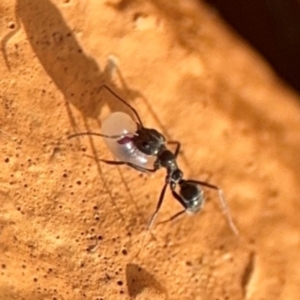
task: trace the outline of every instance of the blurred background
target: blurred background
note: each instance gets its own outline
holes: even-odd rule
[[[281,78],[300,94],[300,78],[299,74],[300,66],[300,0],[255,0],[247,1],[225,0],[204,0],[213,7],[214,7],[233,29],[259,51],[272,66]]]

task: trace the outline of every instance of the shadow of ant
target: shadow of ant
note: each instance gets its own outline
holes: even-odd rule
[[[155,277],[143,268],[136,264],[130,263],[126,265],[126,280],[129,296],[134,299],[146,289],[149,289],[151,292],[151,294],[159,295],[163,296],[163,299],[168,299],[167,291],[165,289],[155,278]]]
[[[99,115],[104,104],[108,104],[112,111],[118,109],[120,104],[115,101],[103,100],[99,92],[101,85],[104,81],[116,89],[109,75],[109,66],[105,69],[101,70],[96,61],[91,57],[85,54],[71,29],[66,23],[61,13],[55,5],[48,0],[30,1],[32,0],[17,0],[15,10],[17,27],[2,39],[1,46],[2,53],[8,69],[11,69],[6,49],[6,45],[11,37],[19,30],[21,22],[25,31],[29,42],[33,50],[44,69],[65,97],[67,109],[69,114],[71,114],[69,103],[76,107],[82,114],[84,118],[91,118],[96,119]]]
[[[66,110],[72,127],[74,132],[78,131],[75,119],[72,112],[72,106],[76,108],[82,115],[85,131],[92,131],[88,122],[89,118],[96,120],[100,128],[101,124],[99,119],[103,106],[107,105],[110,111],[125,111],[130,114],[132,114],[109,94],[100,92],[102,84],[105,82],[111,86],[119,94],[132,94],[137,96],[138,92],[118,87],[112,81],[111,67],[109,64],[102,70],[95,60],[84,52],[72,30],[65,21],[59,9],[49,0],[41,0],[37,1],[25,0],[17,0],[15,7],[15,17],[16,25],[15,29],[7,34],[1,41],[1,50],[8,70],[12,69],[6,49],[6,45],[15,34],[22,28],[25,32],[28,40],[33,51],[44,69],[54,83],[64,96]],[[96,160],[96,167],[105,188],[117,210],[120,217],[124,222],[124,218],[117,205],[112,195],[108,184],[105,179],[100,163]],[[97,158],[97,150],[93,139],[89,139],[93,156]],[[120,70],[118,73],[121,76]]]

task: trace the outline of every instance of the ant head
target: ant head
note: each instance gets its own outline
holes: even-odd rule
[[[164,136],[154,129],[150,129],[142,127],[142,128],[138,129],[137,134],[132,139],[135,145],[138,149],[138,150],[147,155],[149,155],[154,156],[158,154],[162,147],[165,143],[165,139]]]
[[[200,189],[198,185],[194,183],[192,183],[188,181],[183,180],[178,184],[180,185],[180,189],[179,193],[182,199],[185,204],[186,211],[192,213],[196,213],[201,209],[203,205],[205,200],[204,197],[204,193],[202,189]]]

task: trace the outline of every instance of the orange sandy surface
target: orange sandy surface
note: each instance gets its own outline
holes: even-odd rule
[[[159,299],[182,300],[197,299],[298,300],[300,296],[300,185],[300,99],[279,80],[268,65],[227,27],[212,9],[192,1],[86,0],[0,0],[0,33],[2,41],[2,55],[0,59],[0,158],[0,300],[33,300],[37,299],[58,300]],[[149,219],[154,210],[165,176],[165,169],[151,175],[139,173],[132,168],[104,165],[87,155],[113,159],[100,137],[84,137],[68,140],[67,136],[75,132],[90,131],[99,132],[103,118],[115,110],[128,111],[114,97],[99,89],[104,81],[138,110],[144,123],[161,131],[168,139],[181,141],[183,147],[177,162],[187,178],[209,181],[222,187],[240,233],[239,237],[234,236],[221,212],[216,193],[206,190],[206,204],[201,212],[194,216],[185,215],[171,222],[154,226],[140,253],[136,256]],[[168,191],[157,221],[167,219],[182,208]],[[106,62],[113,56],[121,72],[112,72]]]

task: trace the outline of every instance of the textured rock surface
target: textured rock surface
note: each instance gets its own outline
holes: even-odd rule
[[[299,189],[300,167],[300,110],[299,97],[285,87],[258,55],[229,30],[214,12],[205,6],[188,0],[175,5],[166,0],[138,1],[124,0],[96,1],[2,0],[0,6],[0,31],[3,49],[0,67],[0,129],[11,136],[0,135],[1,162],[0,183],[0,299],[99,299],[299,299],[300,273],[300,217]],[[233,235],[220,211],[215,192],[207,191],[207,202],[202,212],[195,216],[184,216],[170,223],[155,226],[140,254],[136,257],[148,220],[155,207],[165,176],[164,169],[153,175],[141,174],[128,167],[113,167],[97,162],[86,155],[110,159],[111,155],[100,138],[67,139],[68,134],[87,130],[99,132],[102,119],[111,111],[126,110],[115,98],[98,88],[104,81],[130,102],[139,112],[145,123],[162,131],[168,139],[182,141],[182,151],[178,162],[187,177],[218,184],[224,189],[235,221],[240,231],[239,239]],[[163,221],[182,208],[168,192],[158,219]],[[105,64],[111,54],[117,59],[121,74],[111,74]]]

